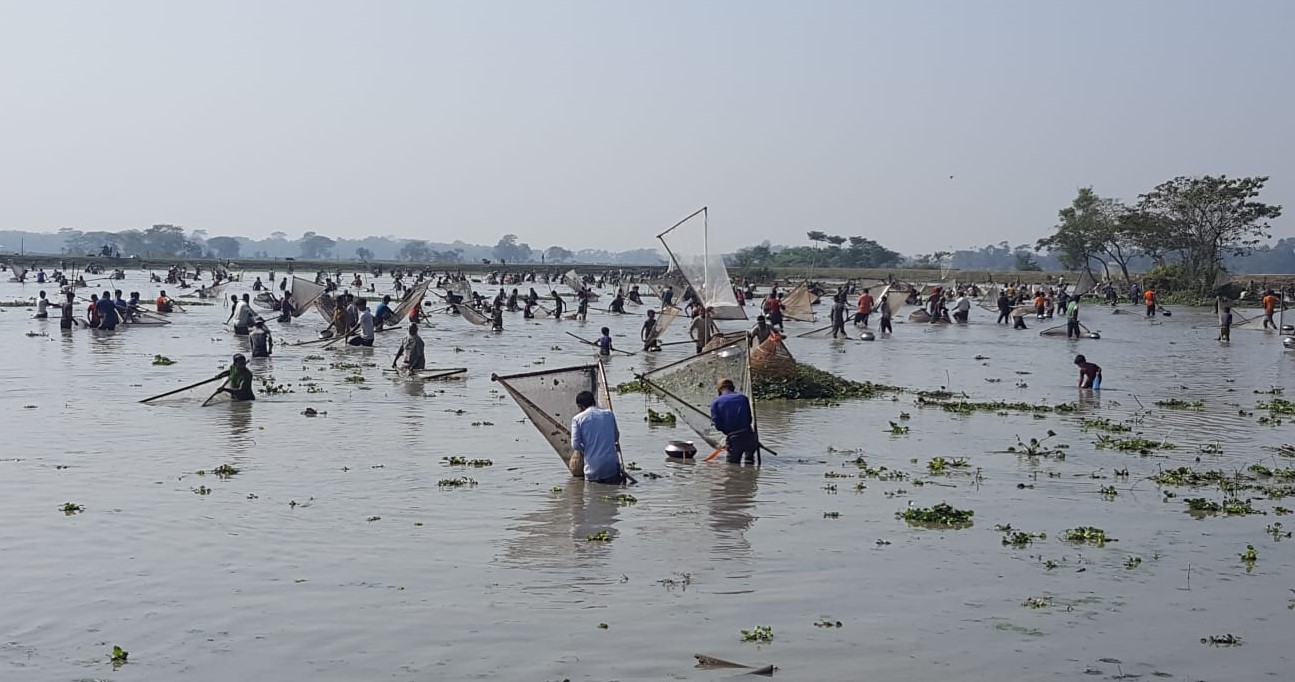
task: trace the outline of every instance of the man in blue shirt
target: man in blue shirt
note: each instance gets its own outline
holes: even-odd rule
[[[391,299],[391,295],[384,295],[383,299],[375,308],[373,312],[373,316],[379,330],[388,325],[393,325],[398,324],[399,320],[392,319],[393,312],[390,306]]]
[[[113,330],[120,320],[116,305],[111,298],[111,293],[105,290],[103,295],[95,304],[96,309],[99,317],[99,328],[106,330]]]
[[[625,482],[620,463],[618,426],[613,412],[595,405],[594,395],[589,391],[581,391],[575,398],[579,411],[571,420],[571,443],[574,454],[583,457],[583,476],[589,482],[619,485]]]
[[[749,399],[744,395],[736,391],[733,381],[727,378],[721,378],[717,384],[718,397],[711,403],[711,416],[714,426],[726,435],[727,462],[735,465],[744,462],[755,463],[759,446],[758,439],[754,429],[752,409]]]

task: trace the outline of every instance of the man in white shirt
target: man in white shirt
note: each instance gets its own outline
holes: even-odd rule
[[[359,335],[351,337],[348,343],[353,346],[365,346],[369,347],[373,346],[375,334],[375,321],[371,311],[367,308],[367,304],[364,298],[357,298],[354,304],[358,312],[358,321]]]

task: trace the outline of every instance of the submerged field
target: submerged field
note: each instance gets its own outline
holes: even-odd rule
[[[285,679],[713,680],[741,671],[695,669],[695,652],[752,665],[775,664],[786,679],[1024,679],[1139,676],[1192,680],[1283,679],[1295,611],[1295,515],[1295,418],[1294,353],[1283,352],[1278,335],[1238,328],[1229,347],[1216,344],[1213,313],[1182,308],[1154,321],[1089,306],[1083,320],[1103,338],[1073,342],[1055,338],[994,326],[992,314],[975,308],[969,326],[897,325],[895,337],[871,342],[789,339],[795,357],[843,377],[906,389],[864,401],[759,404],[763,440],[779,453],[758,469],[664,460],[668,439],[696,439],[683,427],[648,426],[646,412],[665,408],[642,394],[614,395],[626,455],[641,483],[625,490],[576,482],[489,375],[584,364],[595,357],[563,331],[593,338],[604,324],[631,351],[642,317],[591,313],[589,323],[507,320],[500,336],[443,315],[426,335],[429,367],[468,367],[467,380],[418,384],[384,375],[402,331],[379,336],[377,349],[337,350],[284,346],[252,367],[276,392],[252,404],[197,407],[201,397],[140,406],[138,399],[213,375],[240,346],[222,325],[227,309],[194,306],[169,327],[66,335],[20,308],[0,308],[3,451],[0,539],[8,588],[0,605],[0,679],[26,680],[263,678],[270,671]],[[681,344],[655,356],[614,356],[607,367],[612,385],[686,355]],[[1104,367],[1100,393],[1074,389],[1075,351]],[[272,323],[280,342],[313,336],[314,313],[286,329]],[[0,300],[31,297],[38,287],[0,284]],[[156,293],[134,273],[124,289]],[[116,645],[130,653],[118,670],[109,659]],[[682,323],[665,340],[683,339]]]

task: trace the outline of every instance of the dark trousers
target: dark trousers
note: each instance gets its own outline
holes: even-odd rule
[[[373,338],[365,338],[356,336],[349,339],[348,344],[352,346],[362,346],[369,347],[373,346],[374,340]]]
[[[250,331],[248,326],[234,325],[234,335],[247,336]]]
[[[1076,339],[1081,337],[1079,321],[1075,320],[1069,320],[1067,323],[1067,337],[1071,339],[1072,335]]]
[[[893,333],[892,322],[890,317],[882,317],[880,323],[879,329],[880,333]]]
[[[1010,309],[1006,310],[1000,310],[1000,313],[996,322],[996,324],[1010,324]]]
[[[750,431],[729,435],[726,439],[726,459],[728,463],[739,464],[744,461],[755,463],[758,446],[758,441],[754,433]]]

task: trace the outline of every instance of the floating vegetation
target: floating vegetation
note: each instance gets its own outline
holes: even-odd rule
[[[1027,442],[1023,441],[1017,436],[1017,445],[1008,447],[1006,452],[1032,457],[1050,457],[1065,460],[1067,445],[1061,443],[1054,447],[1047,447],[1045,443],[1058,435],[1050,429],[1042,439],[1032,438]]]
[[[619,384],[616,387],[617,392],[622,394],[639,393],[651,393],[648,384],[639,379],[635,379],[630,381]]]
[[[938,407],[948,412],[960,414],[971,414],[979,411],[1000,413],[1007,412],[1050,413],[1072,413],[1078,408],[1074,403],[1065,403],[1054,405],[999,401],[981,402],[966,400],[952,401],[947,398],[953,396],[947,392],[931,392],[929,393],[919,393],[916,404],[921,407]],[[949,397],[936,397],[947,394]]]
[[[65,515],[70,516],[83,512],[85,509],[82,505],[71,502],[66,502],[59,508]]]
[[[366,381],[364,376],[359,374],[353,374],[347,376],[342,380],[345,382],[354,384],[359,383],[363,383]]]
[[[1292,537],[1292,531],[1284,531],[1283,524],[1278,522],[1268,525],[1265,529],[1265,531],[1272,536],[1274,541],[1277,542],[1284,538],[1289,539]]]
[[[904,425],[900,425],[893,421],[889,421],[889,428],[888,432],[892,435],[904,435],[910,433],[910,427]]]
[[[607,543],[613,541],[614,537],[608,530],[602,530],[586,536],[586,542],[594,542]]]
[[[883,481],[899,481],[908,479],[908,475],[902,471],[888,469],[885,465],[875,468],[869,467],[866,461],[863,457],[858,457],[850,462],[855,464],[860,470],[858,474],[860,478],[871,478]],[[840,474],[834,477],[848,477],[848,475]]]
[[[200,495],[209,495],[212,491],[212,489],[204,485],[201,485],[196,488],[190,488],[194,493]]]
[[[437,482],[438,487],[445,488],[474,487],[478,484],[474,479],[467,477],[454,478],[441,479]]]
[[[1108,542],[1114,542],[1118,540],[1112,538],[1108,538],[1104,530],[1096,527],[1086,526],[1082,526],[1071,529],[1064,530],[1063,536],[1066,541],[1074,543],[1085,543],[1095,545],[1099,547],[1103,546]]]
[[[265,376],[261,378],[262,392],[267,395],[273,395],[293,393],[290,385],[286,385],[276,382],[273,376]]]
[[[1228,516],[1239,515],[1264,514],[1264,512],[1254,509],[1251,500],[1247,499],[1243,501],[1236,498],[1228,498],[1221,503],[1201,498],[1189,498],[1184,500],[1190,511],[1203,514],[1215,514],[1221,512]]]
[[[1089,418],[1083,420],[1081,425],[1083,431],[1096,430],[1107,431],[1113,433],[1122,433],[1131,431],[1132,427],[1126,424],[1120,422],[1116,422],[1106,418]]]
[[[613,502],[621,506],[628,506],[637,504],[638,500],[635,496],[627,493],[622,493],[615,495],[603,495],[601,500]]]
[[[1157,450],[1167,450],[1177,448],[1174,444],[1163,441],[1154,441],[1139,437],[1122,439],[1114,438],[1106,434],[1101,434],[1094,444],[1097,449],[1111,449],[1124,452],[1136,452],[1142,455],[1148,455]]]
[[[1044,533],[1034,533],[1016,530],[1010,524],[996,526],[995,530],[997,530],[1004,533],[1001,544],[1005,546],[1010,546],[1016,548],[1023,548],[1032,544],[1036,540],[1046,540],[1048,534]]]
[[[197,471],[198,475],[205,475],[205,473],[210,473],[219,478],[226,480],[231,477],[238,474],[240,470],[229,464],[223,464],[207,472],[201,470]]]
[[[676,573],[674,576],[658,580],[657,583],[665,587],[669,590],[679,587],[685,589],[692,583],[692,573]]]
[[[1243,564],[1247,564],[1250,568],[1257,562],[1258,556],[1255,546],[1247,544],[1247,550],[1239,555]]]
[[[1180,468],[1163,470],[1150,479],[1159,485],[1182,486],[1214,485],[1229,479],[1229,475],[1220,470],[1197,471],[1189,467],[1178,467]]]
[[[153,357],[151,364],[155,366],[169,366],[177,363],[176,361],[166,356],[158,354]]]
[[[836,471],[828,471],[824,473],[824,478],[849,478],[853,476],[850,474],[841,473]]]
[[[672,427],[676,426],[677,420],[676,415],[671,412],[658,412],[648,407],[646,419],[647,423],[651,426],[667,426]]]
[[[973,522],[974,510],[959,510],[943,502],[928,508],[912,507],[896,513],[896,517],[914,524],[959,528],[971,526]]]
[[[1114,485],[1109,486],[1102,486],[1099,491],[1101,496],[1107,500],[1114,499],[1118,494],[1118,492]]]
[[[1268,411],[1273,415],[1295,415],[1295,402],[1288,401],[1282,398],[1275,398],[1267,402],[1261,401],[1257,403],[1257,408]]]
[[[969,463],[967,459],[963,458],[945,459],[947,458],[937,456],[928,461],[926,465],[927,470],[933,474],[940,474],[945,473],[947,469],[960,468],[965,468],[969,467]]]
[[[1254,464],[1249,466],[1247,470],[1261,477],[1268,477],[1282,479],[1286,480],[1291,479],[1295,479],[1295,469],[1287,468],[1278,468],[1274,469],[1260,464]]]
[[[471,459],[461,456],[442,457],[441,462],[447,466],[463,466],[477,468],[489,467],[493,465],[492,460],[486,459]]]
[[[1124,565],[1125,569],[1132,570],[1138,567],[1142,562],[1142,558],[1134,556],[1130,556],[1125,559]]]
[[[751,392],[754,400],[800,400],[835,401],[851,399],[870,399],[882,395],[902,392],[903,388],[867,382],[858,382],[842,378],[802,362],[797,362],[794,375],[784,378],[775,378],[756,375],[752,377]]]
[[[109,655],[111,663],[116,667],[120,667],[128,662],[129,652],[117,645],[114,645],[112,650]]]
[[[361,369],[361,365],[357,363],[339,362],[334,362],[329,364],[329,369],[345,371]]]
[[[815,627],[824,628],[839,628],[843,627],[842,621],[834,620],[826,618],[823,618],[813,624]]]
[[[1238,646],[1242,644],[1242,639],[1229,633],[1222,635],[1212,635],[1200,639],[1201,644],[1208,644],[1214,646]]]
[[[1171,409],[1182,409],[1199,410],[1204,408],[1204,401],[1191,401],[1174,398],[1170,399],[1157,401],[1154,404],[1159,407]]]
[[[1049,597],[1029,597],[1022,604],[1023,607],[1034,609],[1049,608],[1052,604],[1052,599]]]
[[[375,522],[381,520],[381,516],[371,516],[366,519],[369,523]]]
[[[302,359],[306,362],[315,361],[321,361],[325,359],[323,355],[310,354],[312,355],[307,355]]]
[[[470,424],[475,427],[485,427],[494,426],[494,423],[489,421],[475,421]]]
[[[766,625],[759,625],[750,630],[740,630],[741,641],[746,642],[767,643],[772,641],[774,637],[773,631],[771,627]]]
[[[608,624],[604,622],[600,622],[597,626],[598,630],[599,629],[605,630],[609,628]]]
[[[839,519],[841,515],[840,512],[833,511],[829,512],[823,512],[823,518],[828,519]]]
[[[1282,516],[1291,514],[1292,510],[1288,508],[1282,506],[1274,507],[1273,512],[1275,515]]]

